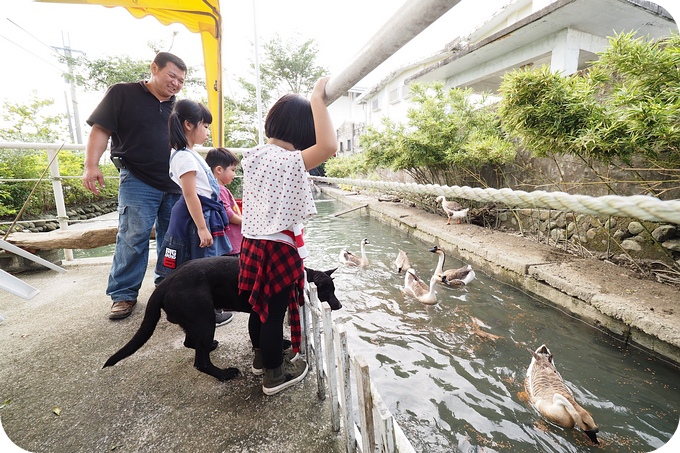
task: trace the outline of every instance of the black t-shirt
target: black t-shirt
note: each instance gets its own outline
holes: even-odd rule
[[[170,153],[168,119],[174,104],[175,96],[167,101],[159,101],[148,89],[144,81],[136,83],[118,83],[111,86],[100,103],[87,120],[88,125],[98,124],[111,131],[111,155],[122,157],[126,166],[134,175],[147,184],[162,191],[181,194],[181,188],[169,178],[169,161]]]

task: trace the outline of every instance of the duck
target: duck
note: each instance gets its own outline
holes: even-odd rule
[[[438,263],[436,268],[434,274],[440,277],[440,281],[448,286],[457,287],[467,286],[476,276],[475,272],[470,264],[457,269],[452,269],[442,270],[445,262],[445,252],[436,245],[429,251],[438,255],[439,255]]]
[[[410,262],[407,253],[400,249],[399,248],[397,257],[395,261],[395,264],[397,268],[398,273],[401,273],[403,271],[407,271],[410,267]]]
[[[431,278],[429,286],[426,282],[419,278],[416,272],[413,268],[409,268],[405,274],[404,287],[403,292],[406,294],[414,297],[422,303],[429,305],[433,305],[437,303],[435,288],[438,278],[435,274]]]
[[[532,406],[547,420],[564,428],[580,428],[595,445],[599,443],[596,434],[599,430],[590,413],[584,409],[575,401],[572,393],[565,384],[561,376],[555,367],[553,355],[544,343],[534,351],[528,350],[532,354],[532,359],[527,371],[525,382],[525,389]]]
[[[368,239],[364,238],[361,243],[361,258],[354,254],[346,250],[341,250],[339,257],[339,261],[344,264],[350,266],[357,266],[364,267],[368,266],[369,262],[365,252],[365,245],[369,243]]]
[[[460,224],[462,219],[467,217],[468,212],[470,208],[463,208],[458,202],[452,201],[447,201],[444,196],[438,196],[435,201],[437,202],[441,202],[443,210],[444,210],[447,216],[447,221],[446,225],[450,225],[451,219],[456,219],[456,223]]]

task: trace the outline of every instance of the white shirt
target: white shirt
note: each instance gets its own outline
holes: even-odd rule
[[[210,170],[203,157],[198,153],[189,149],[185,149],[180,151],[173,151],[171,156],[173,156],[170,162],[170,167],[169,172],[171,179],[181,187],[180,177],[186,173],[192,171],[196,172],[196,188],[197,194],[210,198],[212,193],[212,189],[205,169]],[[196,160],[196,156],[200,159],[201,164]]]
[[[242,234],[250,239],[274,234],[286,230],[293,231],[293,226],[298,226],[304,221],[317,213],[304,162],[300,151],[290,151],[276,145],[266,144],[244,152],[241,164],[244,174]]]

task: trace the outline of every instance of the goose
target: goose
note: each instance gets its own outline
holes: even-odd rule
[[[404,293],[414,297],[424,304],[433,305],[437,303],[435,291],[435,284],[438,279],[437,275],[433,275],[429,285],[419,278],[413,268],[409,268],[405,273],[404,288]]]
[[[462,205],[454,201],[447,201],[444,196],[438,196],[435,201],[437,202],[441,202],[443,210],[444,210],[447,216],[447,225],[451,225],[450,224],[452,218],[457,220],[456,224],[460,224],[462,219],[467,217],[467,215],[469,208],[463,209]]]
[[[438,255],[439,255],[438,263],[434,273],[439,277],[441,282],[449,286],[456,287],[461,287],[467,285],[474,279],[476,275],[470,264],[457,269],[452,269],[442,270],[445,262],[445,252],[437,246],[435,246],[429,251]]]
[[[410,267],[410,262],[407,253],[400,249],[398,251],[398,255],[395,261],[395,264],[397,268],[398,273],[401,273],[403,271],[407,271]]]
[[[576,402],[571,391],[567,388],[554,364],[553,355],[544,343],[534,351],[528,350],[532,355],[532,359],[527,371],[525,383],[525,389],[531,403],[547,420],[564,428],[573,428],[577,425],[590,439],[595,444],[599,443],[596,434],[599,430],[591,415]]]
[[[365,245],[369,243],[368,239],[364,238],[361,243],[361,258],[346,250],[341,250],[339,257],[340,262],[349,266],[357,266],[366,267],[369,263],[365,251]]]

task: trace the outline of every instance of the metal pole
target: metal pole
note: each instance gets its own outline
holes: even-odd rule
[[[326,87],[327,105],[329,105],[346,93],[357,83],[407,43],[453,7],[461,0],[408,0],[366,44],[346,69],[336,76],[331,78]]]
[[[254,38],[255,67],[256,85],[256,100],[257,108],[258,130],[258,144],[262,145],[264,143],[263,138],[262,110],[261,89],[260,69],[259,60],[259,50],[257,28],[257,14],[256,1],[252,0],[253,8]]]

